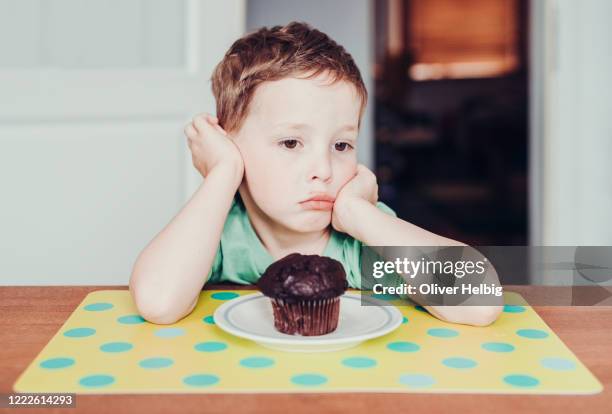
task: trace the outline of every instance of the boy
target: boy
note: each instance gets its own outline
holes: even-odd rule
[[[194,165],[205,180],[180,212],[143,250],[136,261],[130,281],[130,291],[141,315],[152,323],[171,324],[190,313],[196,305],[202,286],[208,281],[254,284],[269,264],[293,252],[330,256],[343,263],[350,287],[360,288],[359,254],[362,243],[372,246],[466,246],[461,243],[434,234],[402,220],[385,203],[379,202],[375,175],[365,167],[357,164],[356,141],[368,95],[358,69],[348,53],[326,35],[304,23],[293,22],[283,27],[262,28],[236,41],[215,69],[212,80],[218,118],[205,114],[196,117],[185,129]],[[497,306],[425,306],[430,313],[444,321],[482,326],[492,323],[502,311],[501,303]]]

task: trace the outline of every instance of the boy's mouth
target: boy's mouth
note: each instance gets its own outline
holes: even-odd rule
[[[305,201],[300,202],[300,204],[303,208],[311,210],[319,210],[328,211],[332,210],[334,204],[335,198],[329,195],[322,193],[314,195]]]

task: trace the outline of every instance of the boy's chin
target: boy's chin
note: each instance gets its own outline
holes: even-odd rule
[[[308,219],[310,220],[295,220],[290,223],[286,223],[286,226],[297,232],[306,233],[310,232],[323,231],[331,225],[331,215],[327,216],[324,215],[316,220]]]

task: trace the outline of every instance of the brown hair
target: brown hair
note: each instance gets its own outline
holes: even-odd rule
[[[263,27],[242,37],[233,43],[222,60],[215,68],[212,77],[212,89],[216,102],[216,110],[220,125],[229,133],[239,130],[247,115],[249,106],[257,87],[264,82],[277,80],[287,77],[302,75],[301,78],[309,79],[323,72],[332,75],[332,83],[339,81],[346,81],[354,85],[361,100],[359,124],[366,105],[368,96],[358,68],[349,53],[324,33],[311,27],[307,23],[294,21],[284,26]]]

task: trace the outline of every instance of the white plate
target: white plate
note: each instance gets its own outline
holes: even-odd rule
[[[272,306],[270,300],[260,292],[239,297],[229,301],[218,307],[214,314],[214,320],[216,325],[223,330],[239,337],[252,340],[261,345],[271,349],[294,352],[316,352],[333,351],[353,347],[366,340],[382,336],[391,332],[401,325],[403,316],[395,306],[373,298],[350,293],[346,293],[340,297],[340,312],[338,325],[335,331],[324,335],[314,336],[289,335],[277,331],[274,326]],[[369,305],[362,305],[362,300],[369,301]]]

